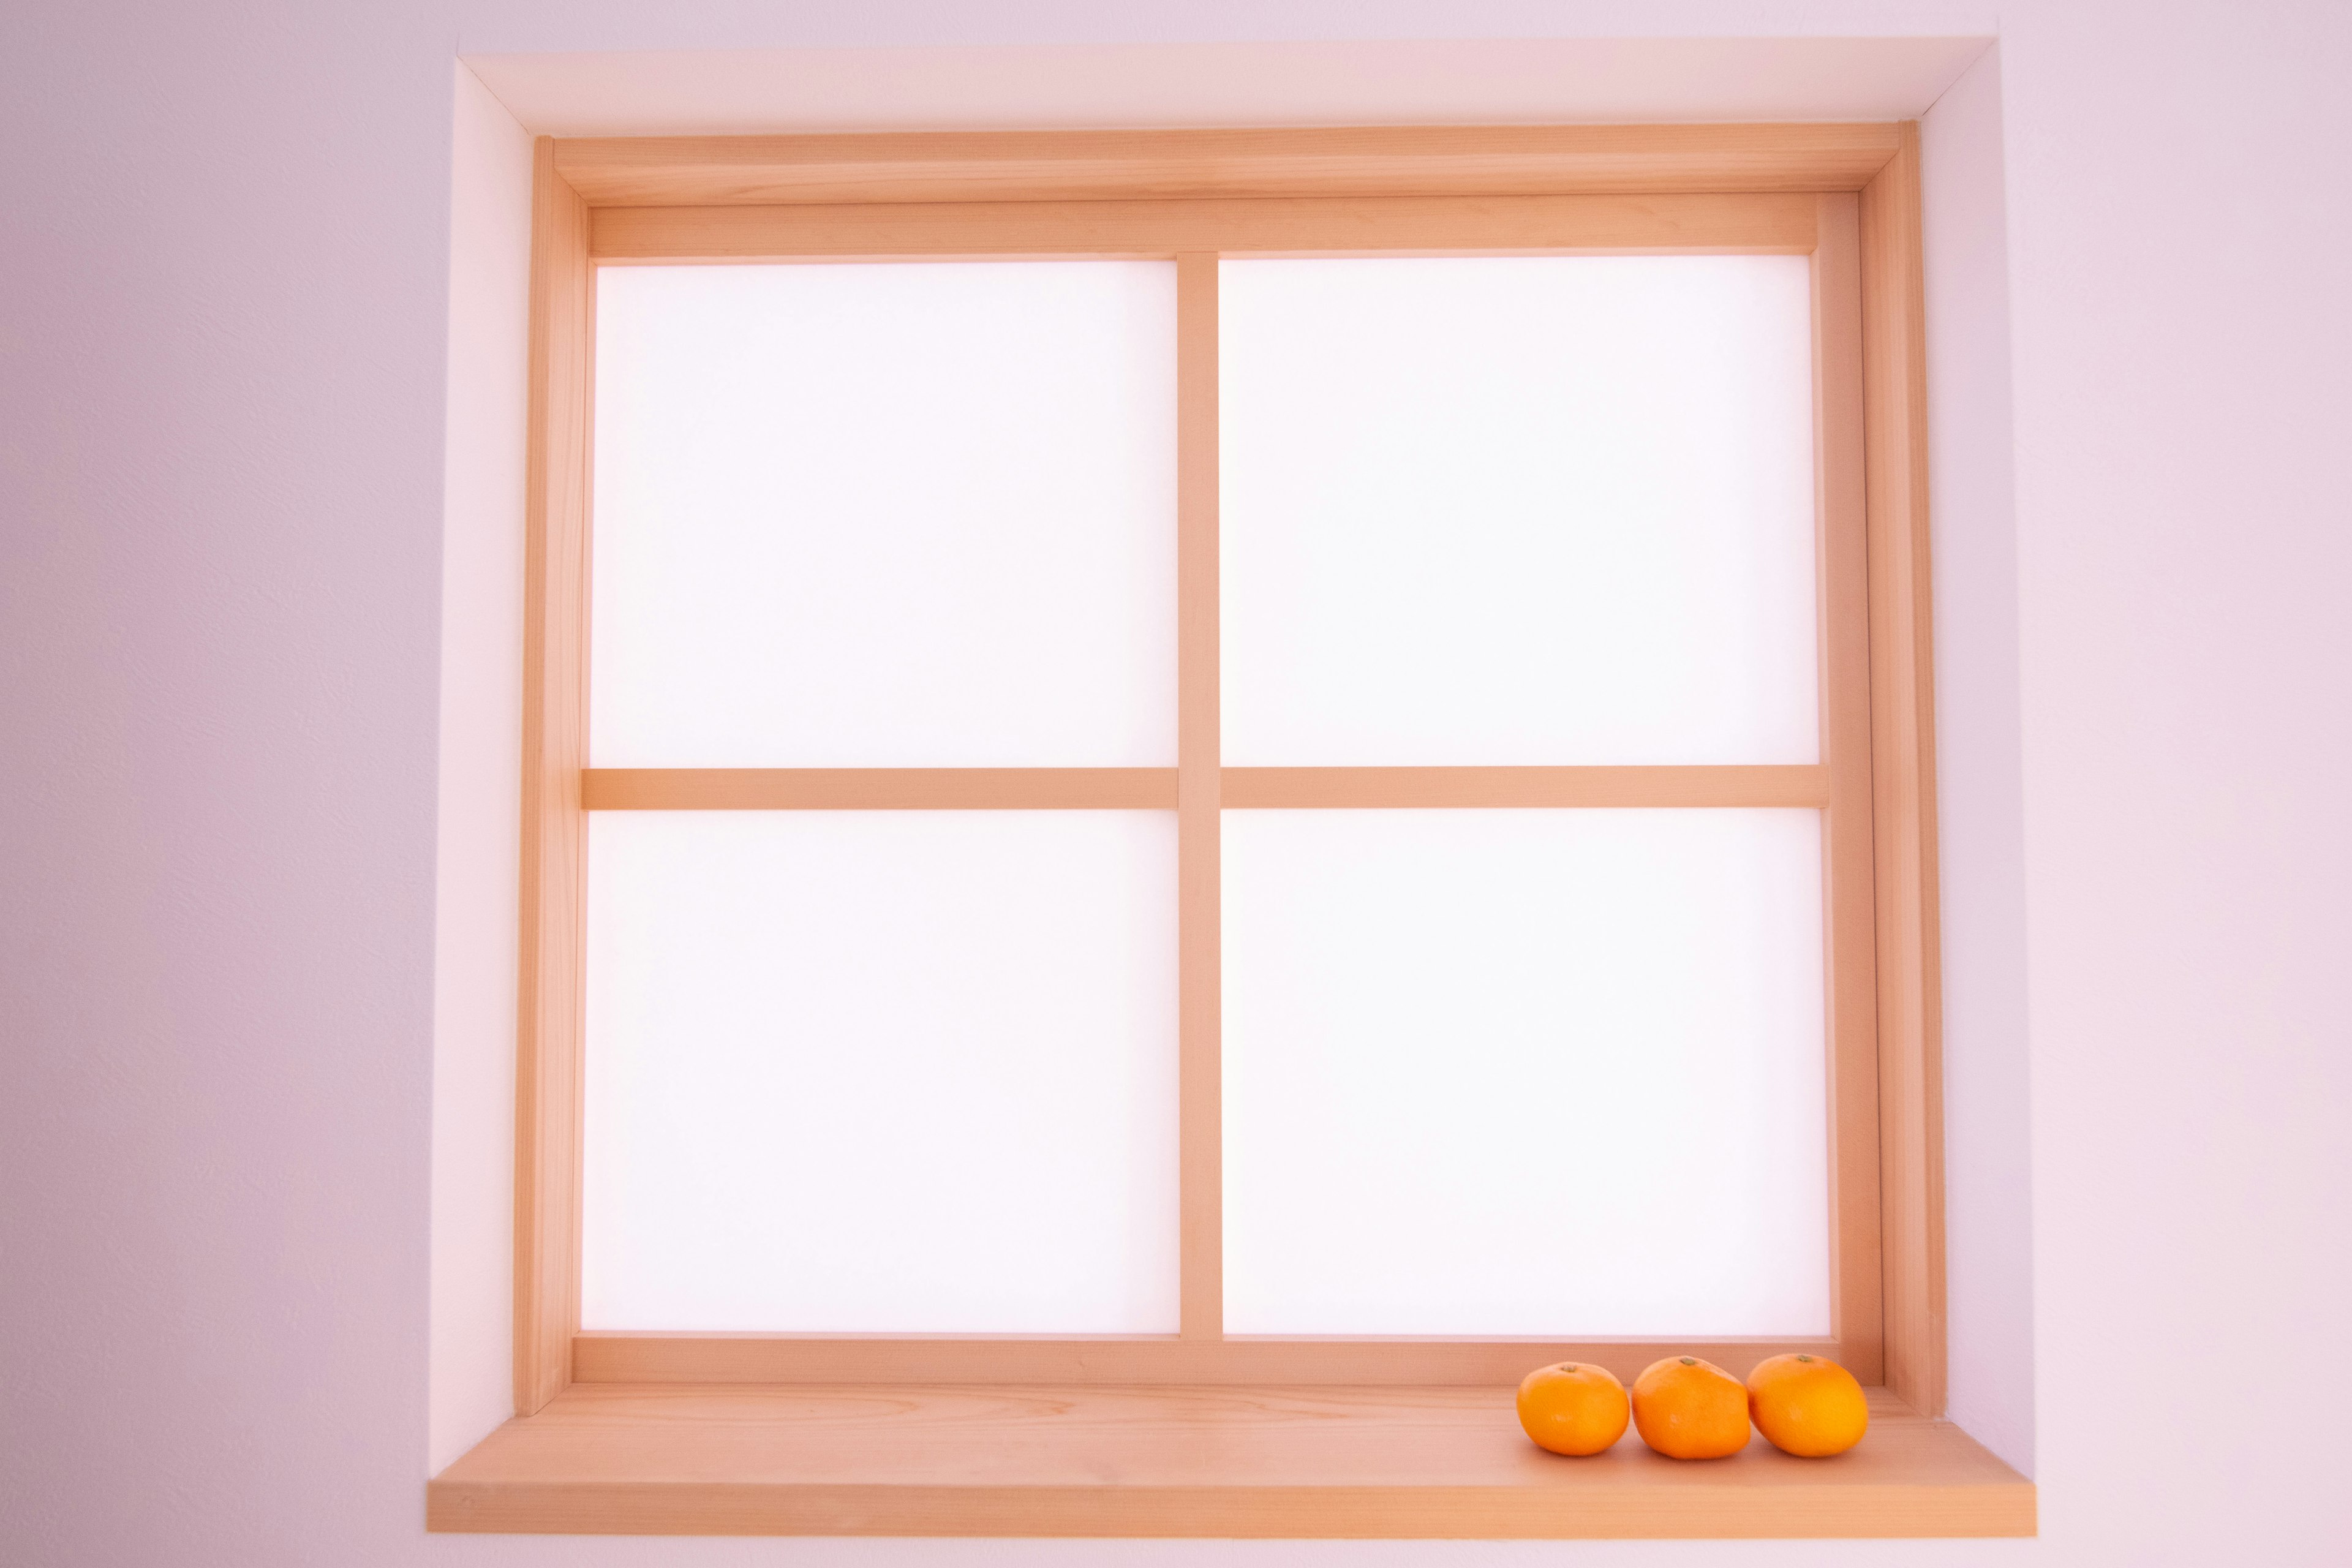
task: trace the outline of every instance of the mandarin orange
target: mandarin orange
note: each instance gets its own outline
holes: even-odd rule
[[[1538,1446],[1556,1454],[1587,1457],[1608,1448],[1622,1436],[1629,1420],[1629,1401],[1622,1384],[1606,1369],[1589,1363],[1567,1363],[1540,1368],[1528,1374],[1517,1390],[1517,1409],[1524,1429]]]
[[[1735,1454],[1746,1446],[1750,1437],[1747,1392],[1741,1384],[1720,1367],[1694,1356],[1663,1358],[1643,1371],[1631,1391],[1633,1420],[1643,1441],[1657,1453],[1677,1459],[1717,1458]]]
[[[1858,1381],[1843,1366],[1810,1354],[1797,1353],[1769,1358],[1753,1368],[1746,1383],[1750,1415],[1756,1427],[1777,1447],[1790,1455],[1810,1458],[1831,1457],[1851,1448],[1862,1439],[1868,1424],[1867,1403]]]

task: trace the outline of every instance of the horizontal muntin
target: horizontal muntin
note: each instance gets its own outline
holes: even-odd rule
[[[1223,768],[1218,771],[1220,804],[1223,808],[1824,807],[1829,804],[1828,770],[1820,764],[1790,765]],[[582,805],[588,810],[735,810],[1176,809],[1178,769],[1169,768],[914,769],[585,769],[582,775]]]

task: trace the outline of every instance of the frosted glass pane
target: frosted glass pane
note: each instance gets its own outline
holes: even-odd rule
[[[958,1333],[1173,1332],[1178,1325],[1173,814],[1097,812],[615,813],[591,817],[583,1321],[590,1329]]]
[[[1174,762],[1174,288],[1172,262],[1050,262],[604,268],[598,279],[591,747],[600,766],[1164,765]]]
[[[1822,1334],[1830,1329],[1825,1052],[1818,814],[1793,810],[1229,811],[1223,823],[1224,1321],[1232,1333],[1558,1336]]]
[[[1817,758],[1813,469],[1809,261],[1803,257],[1228,260],[1221,270],[1223,761],[1258,765],[1809,763]]]

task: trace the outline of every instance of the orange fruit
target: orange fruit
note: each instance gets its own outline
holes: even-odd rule
[[[1524,1429],[1538,1447],[1562,1455],[1590,1456],[1614,1445],[1628,1426],[1629,1405],[1623,1384],[1606,1369],[1588,1363],[1570,1363],[1543,1367],[1528,1373],[1519,1385],[1516,1406]]]
[[[1791,1455],[1809,1458],[1828,1457],[1844,1452],[1861,1440],[1868,1425],[1867,1403],[1858,1381],[1842,1365],[1807,1354],[1782,1354],[1758,1363],[1747,1379],[1748,1407],[1755,1426],[1777,1447]]]
[[[1677,1459],[1717,1458],[1738,1453],[1750,1440],[1747,1392],[1741,1384],[1720,1367],[1698,1358],[1685,1356],[1662,1359],[1643,1370],[1631,1391],[1633,1418],[1643,1440],[1657,1453]]]

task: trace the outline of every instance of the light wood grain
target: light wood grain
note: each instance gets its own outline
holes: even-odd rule
[[[1897,149],[1895,127],[1883,124],[1321,128],[834,134],[568,140],[557,143],[558,170],[596,207],[670,205],[1062,200],[1405,194],[1459,195],[1848,190],[1859,188]]]
[[[577,1323],[585,839],[579,781],[586,747],[588,487],[594,278],[586,255],[587,208],[555,172],[552,142],[542,137],[535,147],[526,482],[525,618],[514,1255],[514,1385],[517,1411],[524,1415],[539,1409],[569,1381],[571,1337]]]
[[[1940,1085],[1916,128],[1576,128],[1504,132],[1140,133],[1141,138],[783,138],[751,143],[540,144],[535,236],[522,988],[518,1114],[516,1383],[518,1410],[538,1410],[572,1378],[863,1382],[1507,1384],[1541,1360],[1589,1359],[1630,1374],[1666,1350],[1692,1349],[1737,1369],[1783,1348],[1832,1355],[1932,1414],[1944,1403]],[[1222,1341],[1216,999],[1216,822],[1223,807],[1793,805],[1825,809],[1835,1337],[1769,1343]],[[1175,809],[1179,814],[1183,1335],[1164,1341],[824,1341],[716,1336],[577,1336],[580,951],[585,809]],[[1223,769],[1216,754],[1215,252],[1252,254],[1776,251],[1815,254],[1824,763],[1792,768]],[[592,256],[604,261],[1037,255],[1177,257],[1180,279],[1180,755],[1174,770],[584,770]],[[591,209],[562,176],[568,169],[606,199],[639,204]]]
[[[1171,257],[1197,251],[1237,254],[1802,253],[1812,248],[1814,207],[1811,196],[1777,195],[1665,195],[1471,197],[1372,196],[1319,199],[964,203],[814,206],[601,207],[592,214],[592,251],[600,261],[724,261],[976,257]]]
[[[1883,1311],[1874,856],[1872,824],[1869,618],[1858,218],[1853,194],[1821,195],[1821,242],[1812,268],[1814,331],[1822,737],[1831,791],[1823,834],[1832,1226],[1833,1321],[1847,1366],[1867,1384],[1884,1377]]]
[[[430,1483],[426,1522],[432,1531],[645,1533],[1341,1538],[1803,1537],[2031,1535],[2035,1530],[2034,1488],[1953,1426],[1913,1415],[1881,1397],[1862,1446],[1832,1460],[1792,1459],[1758,1440],[1730,1459],[1688,1464],[1658,1458],[1630,1435],[1604,1454],[1577,1460],[1542,1453],[1518,1431],[1508,1389],[1066,1388],[622,1390],[578,1387],[539,1415],[505,1426]]]
[[[1822,806],[1830,802],[1830,771],[1808,765],[1357,768],[1222,768],[1214,764],[1214,660],[1183,658],[1179,669],[1191,671],[1192,744],[1186,754],[1206,752],[1196,771],[1194,809],[1297,807]],[[589,810],[1182,809],[1184,768],[1174,769],[584,769],[581,802]],[[1192,605],[1192,647],[1215,632],[1215,605]],[[1195,542],[1193,571],[1211,574],[1214,564],[1196,558],[1210,546]]]
[[[1214,1342],[1223,1331],[1222,981],[1218,285],[1218,258],[1192,253],[1178,259],[1178,742],[1179,926],[1180,1306],[1181,1332],[1189,1340]]]
[[[1946,1365],[1939,950],[1936,855],[1923,293],[1916,130],[1905,126],[1902,149],[1860,195],[1867,457],[1881,1131],[1887,1384],[1916,1408],[1933,1415],[1944,1410]]]
[[[1755,1363],[1771,1355],[1801,1352],[1844,1363],[1843,1350],[1833,1338],[1800,1338],[1706,1341],[1639,1339],[1575,1341],[1134,1337],[958,1339],[898,1336],[848,1338],[753,1334],[713,1335],[585,1332],[575,1341],[574,1375],[583,1383],[895,1384],[1108,1384],[1516,1385],[1529,1369],[1570,1359],[1604,1365],[1628,1382],[1662,1355],[1703,1355],[1743,1376]]]
[[[1229,808],[1573,807],[1697,807],[1822,806],[1829,802],[1828,769],[1811,765],[1727,765],[1724,766],[1230,767],[1223,770],[1223,804]]]
[[[1047,768],[1040,769],[588,769],[583,776],[583,799],[588,810],[740,810],[1174,809],[1177,805],[1177,771],[1171,768]]]

